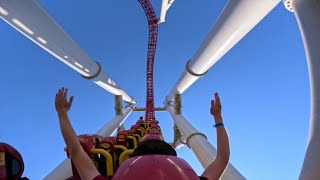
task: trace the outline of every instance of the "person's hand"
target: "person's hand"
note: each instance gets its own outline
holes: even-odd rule
[[[67,101],[67,97],[68,89],[65,89],[63,86],[57,93],[55,99],[55,105],[56,111],[57,111],[59,115],[66,114],[68,112],[72,105],[73,99],[75,97],[71,96],[69,100],[70,101]]]
[[[211,100],[211,104],[210,111],[211,115],[212,115],[216,118],[220,118],[221,116],[221,110],[222,108],[219,96],[218,97],[218,93],[214,93],[215,99],[216,100]]]

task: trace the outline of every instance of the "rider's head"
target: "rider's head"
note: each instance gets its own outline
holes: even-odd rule
[[[134,150],[132,157],[146,155],[154,154],[165,155],[177,156],[177,154],[174,148],[172,146],[167,143],[161,140],[153,139],[149,139],[139,143],[138,145]]]

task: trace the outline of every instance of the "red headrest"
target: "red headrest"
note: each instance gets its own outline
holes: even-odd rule
[[[137,125],[133,125],[132,124],[131,129],[137,129],[141,126]]]
[[[143,123],[145,121],[141,119],[140,119],[135,123],[138,124]]]
[[[126,131],[128,131],[128,135],[131,136],[134,134],[134,130],[130,130],[132,129],[128,130]]]
[[[109,137],[105,137],[100,141],[103,142],[114,142],[115,144],[116,140],[116,137],[112,136],[107,136]]]
[[[149,135],[150,134],[160,135],[160,131],[159,131],[156,129],[152,129],[149,131]]]
[[[127,130],[123,130],[119,132],[118,131],[117,138],[117,143],[118,145],[122,145],[126,147],[127,147],[127,140],[128,132]]]
[[[157,128],[159,126],[155,123],[152,123],[151,126],[151,128]]]
[[[159,135],[153,134],[149,134],[145,135],[142,139],[142,141],[151,139],[162,140],[163,142],[163,138]]]
[[[113,148],[116,143],[116,137],[110,136],[111,137],[106,137],[101,140],[100,143],[100,148],[102,148],[106,150],[113,150]]]
[[[111,180],[139,180],[144,179],[161,180],[165,179],[166,180],[194,180],[199,179],[197,175],[187,162],[180,158],[174,156],[162,155],[145,155],[131,158],[125,161],[118,169],[116,173]]]
[[[120,131],[116,134],[119,135],[121,134],[122,135],[128,135],[128,131],[127,130],[124,130]]]
[[[97,148],[99,145],[99,139],[96,135],[82,134],[84,135],[79,135],[78,137],[80,141],[80,143],[87,154],[90,154],[90,149],[95,148]]]
[[[16,149],[9,145],[5,143],[0,143],[0,179],[14,179],[12,180],[20,179],[24,170],[24,163],[22,158],[20,154]],[[9,174],[12,174],[12,177],[8,177]],[[10,165],[10,167],[7,166]]]

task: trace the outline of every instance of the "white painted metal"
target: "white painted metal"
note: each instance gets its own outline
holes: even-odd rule
[[[135,106],[133,103],[132,105],[128,106],[127,107],[123,109],[123,115],[117,115],[112,119],[104,126],[99,130],[95,133],[103,137],[112,136],[123,123],[133,110]],[[43,179],[47,180],[53,180],[66,179],[72,176],[71,163],[69,159],[66,159],[61,163]]]
[[[161,9],[159,21],[158,23],[160,23],[165,22],[165,18],[167,10],[168,10],[168,0],[162,0],[162,4]]]
[[[179,129],[175,124],[173,128],[174,130],[174,140],[172,144],[175,149],[181,148],[185,145],[186,141],[185,137],[182,135]]]
[[[82,75],[87,76],[92,76],[98,72],[99,68],[95,61],[92,60],[79,46],[48,14],[41,6],[37,0],[0,0],[0,17],[2,19],[39,46],[70,67]],[[101,87],[115,95],[122,95],[124,101],[134,103],[136,102],[129,96],[105,73],[101,72],[99,76],[92,80]]]
[[[320,49],[319,51],[320,45],[320,4],[320,0],[291,0],[292,5],[286,8],[293,11],[298,22],[302,37],[306,54],[308,66],[310,83],[311,104],[310,125],[310,129],[308,142],[307,149],[302,169],[300,175],[299,179],[304,180],[314,180],[319,179],[320,175],[319,166],[320,168]],[[288,6],[288,3],[285,2],[285,5]]]
[[[178,141],[176,141],[173,145],[174,148],[177,149],[184,147],[185,146],[184,142],[185,144],[186,140],[184,137],[185,136],[181,136]]]
[[[162,4],[161,8],[160,17],[158,23],[160,23],[165,22],[166,14],[169,9],[173,3],[175,1],[173,0],[162,0]]]
[[[61,163],[52,171],[45,177],[42,179],[47,180],[64,180],[72,176],[71,164],[71,160],[67,158]]]
[[[196,53],[193,57],[188,67],[195,73],[200,74],[204,73],[212,66],[236,44],[268,14],[281,0],[229,0],[229,1],[221,14],[212,28]],[[167,97],[168,102],[169,101],[173,100],[175,94],[181,94],[199,78],[190,74],[185,70],[182,75]]]
[[[216,155],[216,150],[209,142],[206,138],[200,135],[195,135],[197,136],[192,136],[189,140],[189,145],[200,162],[202,164],[203,168],[205,168],[215,159]],[[188,137],[193,133],[199,132],[180,114],[175,114],[174,109],[172,106],[168,106],[167,109],[174,120],[174,123],[177,125],[184,137]],[[240,172],[236,170],[234,166],[230,163],[229,163],[222,177],[221,176],[221,180],[242,180],[246,179]]]
[[[169,9],[175,0],[169,0],[167,7],[167,11]]]
[[[123,111],[123,115],[117,115],[104,126],[99,130],[95,133],[103,137],[112,136],[123,123],[125,120],[133,110],[135,106],[134,104],[131,105],[126,107]]]

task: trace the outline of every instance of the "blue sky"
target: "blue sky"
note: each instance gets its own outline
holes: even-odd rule
[[[223,107],[223,115],[230,139],[231,153],[231,162],[247,179],[262,180],[285,180],[297,179],[302,165],[308,136],[309,123],[310,101],[308,72],[304,50],[299,30],[294,15],[285,9],[281,2],[268,16],[224,56],[205,76],[201,78],[183,94],[183,115],[200,131],[206,134],[211,144],[216,145],[216,137],[212,119],[209,113],[209,105],[214,92],[219,92]],[[113,96],[90,81],[83,79],[74,71],[34,44],[3,21],[0,21],[0,47],[2,68],[0,102],[0,119],[1,123],[0,140],[10,144],[19,150],[25,160],[25,171],[24,175],[32,179],[41,179],[60,163],[66,156],[63,150],[65,145],[60,133],[58,121],[54,107],[54,96],[59,87],[66,86],[75,98],[70,114],[70,118],[77,134],[93,133],[114,116],[113,105]],[[135,98],[139,107],[145,106],[145,82],[147,39],[147,21],[138,1],[98,1],[94,3],[73,0],[65,1],[59,0],[53,1],[39,0],[49,13],[90,56],[100,62],[103,68],[127,93]],[[185,1],[177,0],[167,14],[167,21],[159,26],[159,40],[156,54],[154,75],[155,97],[155,106],[161,106],[164,99],[183,71],[187,60],[191,58],[198,48],[227,1]],[[173,122],[168,113],[162,112],[156,114],[167,141],[173,141]],[[189,148],[185,147],[178,150],[178,154],[192,165],[197,173],[201,174],[203,169]],[[127,128],[134,123],[141,113],[132,113],[125,124]],[[159,13],[161,2],[153,0],[157,13]]]

